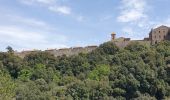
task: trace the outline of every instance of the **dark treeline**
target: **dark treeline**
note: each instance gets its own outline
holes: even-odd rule
[[[119,48],[111,42],[108,42],[100,45],[97,49],[90,53],[86,54],[81,53],[78,55],[68,57],[66,56],[56,57],[46,52],[38,52],[27,55],[24,59],[18,58],[20,57],[14,55],[14,52],[11,47],[7,48],[8,52],[0,53],[0,100],[10,100],[14,99],[19,100],[163,100],[161,99],[170,100],[170,41],[165,41],[158,44],[151,46],[141,44],[137,42],[129,44],[126,48]]]

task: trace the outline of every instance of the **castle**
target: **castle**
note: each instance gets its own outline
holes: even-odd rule
[[[116,34],[114,33],[111,34],[111,41],[115,43],[116,45],[120,47],[124,47],[128,45],[129,43],[134,42],[139,42],[147,45],[151,45],[156,44],[162,41],[166,40],[170,40],[170,27],[168,27],[163,25],[154,29],[151,29],[150,34],[149,32],[149,37],[145,38],[142,40],[132,40],[129,38],[119,37],[121,38],[116,38]]]
[[[111,34],[111,41],[115,43],[118,47],[124,47],[128,45],[129,43],[134,42],[138,42],[148,45],[152,45],[160,42],[164,40],[170,40],[170,27],[164,26],[163,25],[157,28],[153,29],[152,28],[149,34],[149,37],[145,38],[142,40],[132,40],[129,38],[119,37],[121,38],[116,38],[116,34],[114,33]],[[93,45],[95,46],[80,47],[68,48],[56,49],[52,49],[43,51],[43,52],[47,52],[52,54],[57,57],[57,56],[68,55],[66,56],[76,55],[80,53],[87,53],[92,51],[96,49],[99,46],[97,46]],[[21,52],[15,52],[15,56],[16,55],[22,58],[26,56],[25,55],[29,54],[33,52],[39,52],[37,51],[23,51]]]

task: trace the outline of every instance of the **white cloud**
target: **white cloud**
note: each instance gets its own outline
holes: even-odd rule
[[[49,4],[55,3],[56,0],[33,0],[40,3]]]
[[[40,27],[47,28],[48,26],[46,22],[32,18],[23,17],[21,16],[13,15],[7,14],[9,15],[3,15],[7,18],[9,19],[7,20],[11,20],[10,21],[22,24],[24,24],[35,27]]]
[[[147,15],[145,13],[145,8],[147,5],[145,0],[121,0],[122,3],[121,8],[120,16],[117,17],[117,20],[120,22],[129,22],[138,21],[144,18],[147,18]]]
[[[28,50],[35,49],[40,49],[44,50],[48,48],[59,48],[66,47],[65,42],[67,42],[67,37],[58,32],[57,33],[56,27],[54,27],[50,25],[44,21],[35,19],[36,18],[32,18],[21,16],[19,16],[14,14],[10,14],[4,13],[4,14],[0,16],[0,41],[1,45],[0,49],[3,50],[4,48],[9,45],[15,48],[20,51],[23,50],[30,49]],[[4,47],[2,46],[6,46]]]
[[[127,25],[122,28],[122,32],[126,33],[125,36],[127,36],[133,39],[141,39],[144,37],[142,36],[146,36],[148,35],[147,30],[149,30],[153,24],[154,23],[150,20],[149,16],[150,17],[148,13],[150,6],[147,5],[149,5],[147,1],[148,0],[121,0],[120,10],[120,14],[117,18],[117,21],[123,23],[125,25]]]
[[[36,3],[45,4],[46,5],[53,4],[57,1],[55,0],[19,0],[21,3],[29,5],[32,5]]]
[[[24,16],[20,16],[13,13],[9,14],[10,13],[4,13],[4,14],[0,16],[0,23],[1,21],[0,25],[7,25],[11,24],[9,25],[14,25],[18,26],[27,27],[35,29],[39,29],[52,30],[56,30],[56,26],[55,28],[53,27],[48,23],[44,21],[39,19],[26,17]]]
[[[15,47],[13,48],[18,47],[17,50],[21,51],[22,50],[28,49],[30,50],[35,49],[39,49],[44,50],[48,48],[59,48],[68,47],[61,42],[66,42],[66,37],[62,35],[58,34],[52,34],[44,32],[44,30],[43,29],[40,33],[40,31],[33,30],[29,30],[23,29],[19,27],[13,26],[0,26],[0,42],[7,45],[12,45]],[[57,39],[52,41],[51,39],[52,37],[56,37]]]
[[[50,6],[48,9],[57,13],[59,13],[67,15],[71,14],[71,8],[70,8],[66,6]]]
[[[156,22],[153,23],[153,28],[154,28],[158,27],[162,25],[169,26],[170,28],[170,17],[167,17],[165,20]]]
[[[28,5],[38,5],[36,6],[43,5],[40,7],[43,7],[49,10],[50,11],[52,11],[59,14],[69,15],[73,12],[71,12],[71,8],[70,7],[65,5],[61,5],[59,1],[55,0],[18,0],[22,3]]]
[[[144,38],[143,36],[145,35],[147,38],[148,34],[149,33],[145,33],[145,31],[141,31],[140,29],[138,30],[137,28],[137,31],[134,27],[126,26],[127,27],[123,27],[122,31],[124,34],[123,33],[124,37],[132,38],[130,39],[135,40],[140,40]],[[148,29],[148,31],[149,31],[149,30]]]

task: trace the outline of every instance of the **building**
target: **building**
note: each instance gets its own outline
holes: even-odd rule
[[[134,42],[139,42],[143,44],[150,45],[158,43],[164,40],[170,40],[170,27],[164,26],[163,25],[157,28],[153,29],[152,28],[149,34],[149,37],[145,38],[142,40],[132,40],[129,38],[119,37],[121,38],[116,38],[116,34],[113,32],[111,35],[111,41],[115,43],[118,47],[126,47],[129,43]],[[58,49],[50,49],[43,51],[39,51],[42,52],[47,52],[52,54],[57,57],[58,56],[66,55],[67,56],[76,55],[80,53],[86,53],[91,52],[97,48],[99,46],[95,46],[91,45],[93,46],[81,47],[66,48]],[[18,57],[24,58],[26,54],[27,55],[33,52],[40,52],[36,50],[32,50],[34,51],[29,51],[15,52],[15,55],[20,56]]]
[[[111,41],[115,43],[116,45],[120,47],[124,47],[128,45],[129,43],[134,42],[140,42],[140,43],[152,45],[160,42],[166,40],[170,40],[170,27],[168,27],[163,25],[154,29],[151,29],[150,34],[149,32],[149,37],[145,38],[142,40],[132,40],[129,38],[119,37],[121,38],[116,38],[116,34],[114,33],[111,34]]]
[[[160,42],[164,40],[170,40],[170,27],[164,26],[163,25],[159,27],[151,30],[151,32],[149,34],[149,39],[151,42],[151,44],[155,44]]]

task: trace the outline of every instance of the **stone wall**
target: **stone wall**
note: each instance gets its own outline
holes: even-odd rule
[[[134,42],[139,42],[143,44],[148,45],[154,44],[164,40],[170,40],[170,27],[165,26],[161,26],[159,27],[154,29],[153,28],[149,34],[149,37],[145,38],[142,40],[131,40],[130,38],[126,38],[122,37],[116,39],[116,34],[114,33],[111,34],[111,41],[115,43],[118,47],[122,47],[122,48],[127,46],[129,43]],[[67,56],[76,55],[80,53],[87,53],[92,51],[96,49],[98,47],[96,46],[89,46],[85,47],[78,47],[68,48],[56,49],[46,50],[42,52],[48,52],[52,54],[57,57],[58,56],[66,55]],[[23,58],[24,57],[26,57],[24,56],[33,52],[38,52],[36,51],[24,51],[22,52],[15,52],[15,54]]]
[[[130,44],[130,43],[134,42],[138,42],[142,44],[149,45],[151,44],[151,41],[147,38],[146,38],[143,40],[130,40],[130,38],[127,38],[122,37],[118,38],[114,40],[111,41],[114,42],[118,47],[123,48]]]
[[[110,35],[113,37],[114,34],[114,38],[111,39],[111,41],[112,41],[119,47],[126,47],[129,43],[134,42],[139,42],[146,45],[152,45],[160,42],[166,40],[170,40],[170,27],[164,26],[163,25],[161,26],[151,30],[149,34],[149,37],[145,38],[142,40],[130,40],[130,38],[126,38],[122,37],[115,39],[115,35],[116,35],[115,33]]]
[[[56,49],[46,50],[41,52],[47,52],[54,55],[55,57],[64,55],[69,56],[74,55],[78,55],[80,53],[88,53],[96,49],[98,47],[96,46],[89,46],[85,47],[76,47],[68,48]],[[20,57],[23,58],[27,55],[33,52],[40,52],[38,51],[24,51],[20,52],[15,52],[15,56],[16,55]]]

